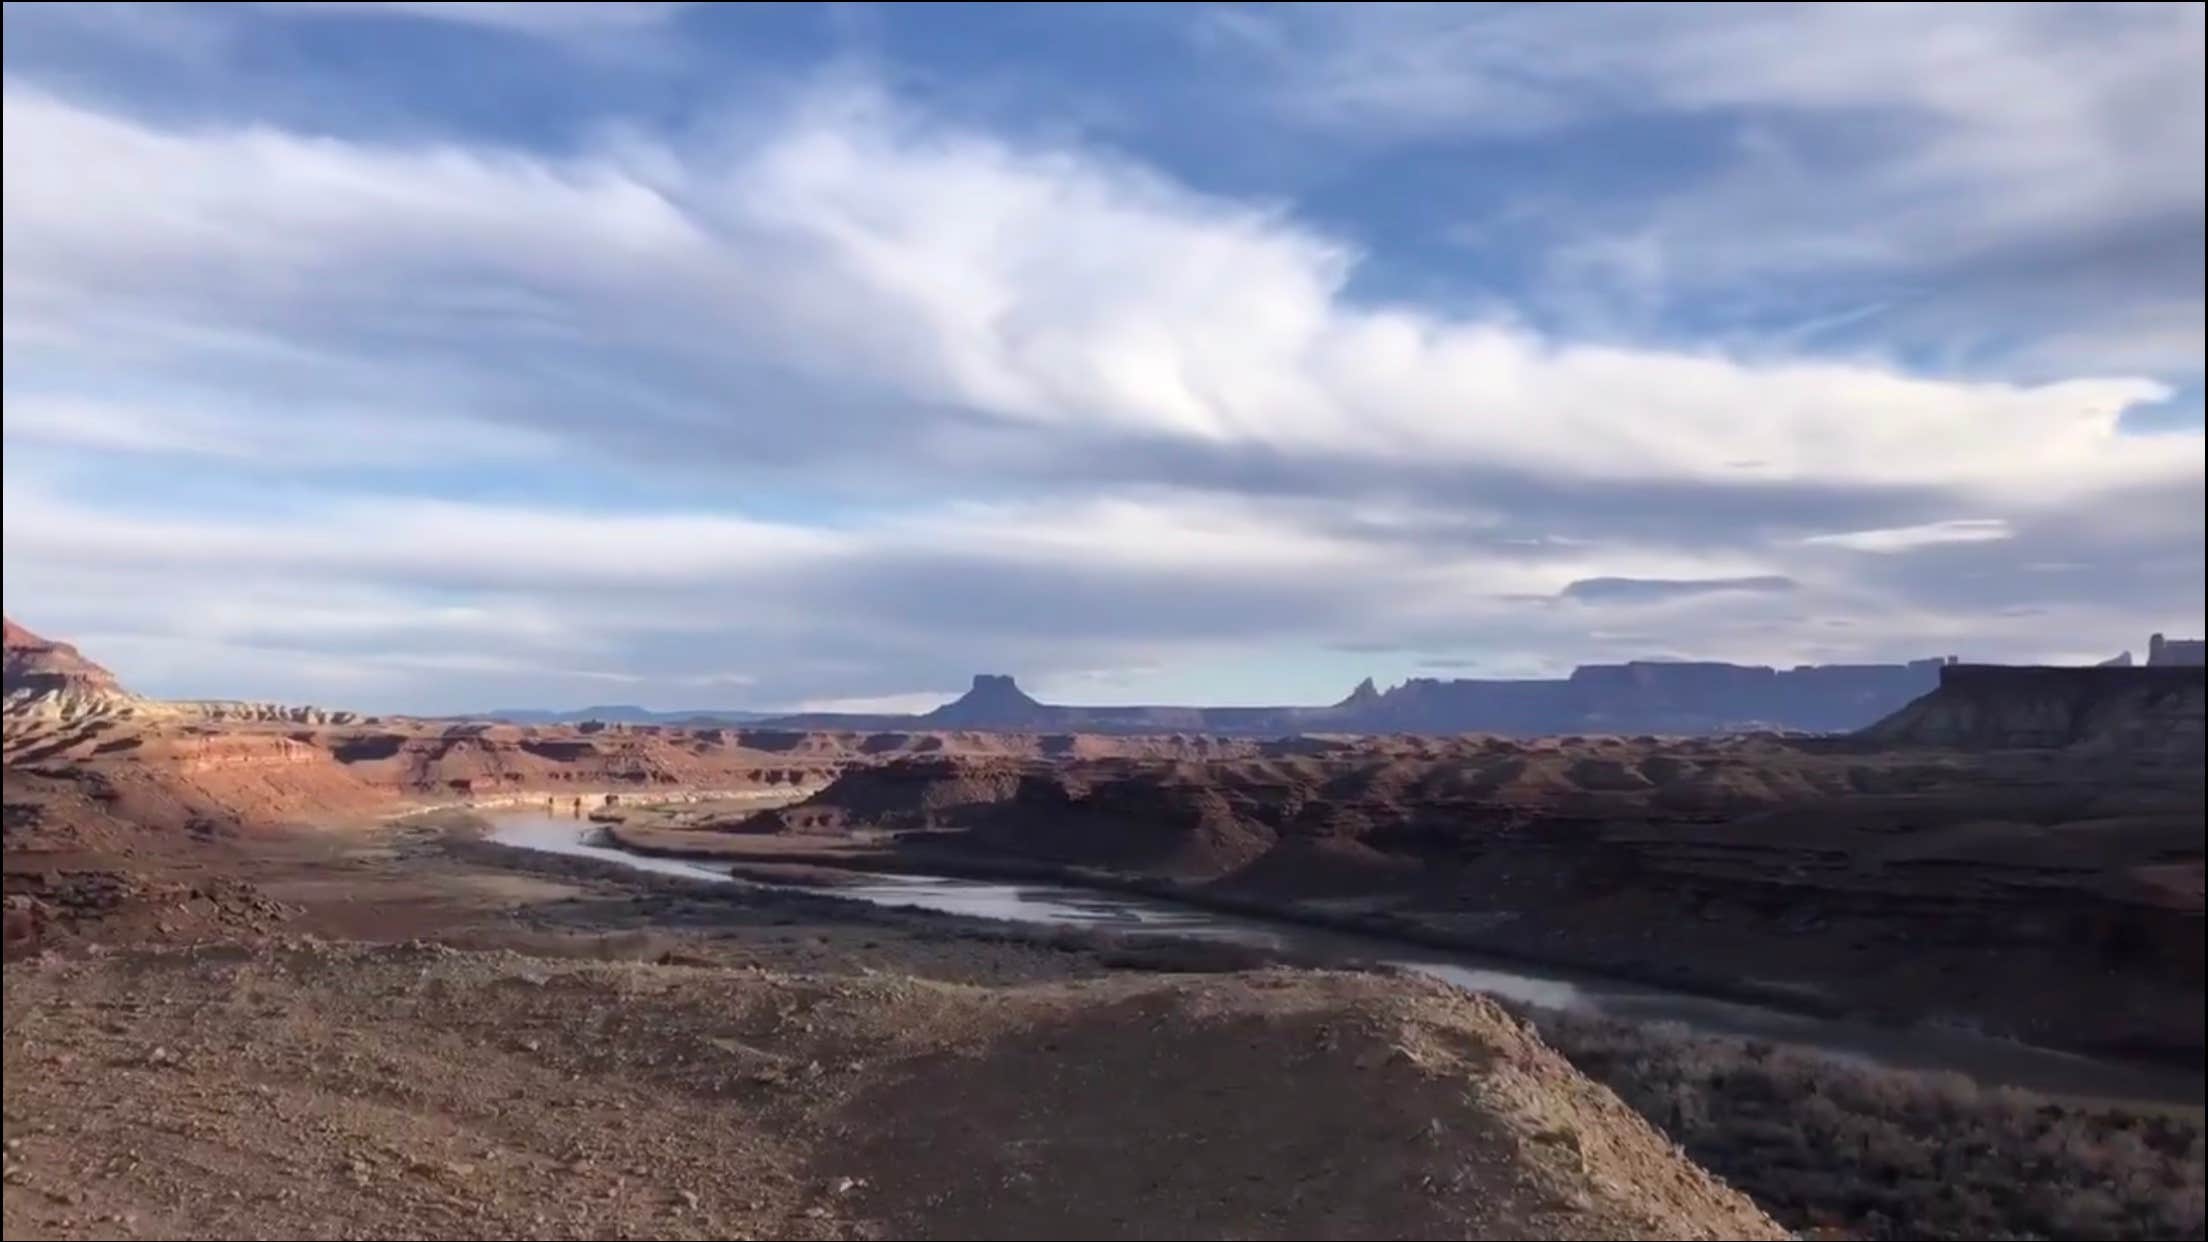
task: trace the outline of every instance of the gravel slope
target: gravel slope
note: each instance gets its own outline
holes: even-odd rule
[[[1290,971],[1215,977],[1143,976],[984,987],[885,975],[836,978],[714,967],[579,962],[424,945],[370,946],[294,941],[29,958],[6,967],[7,1237],[1358,1237],[1391,1238],[1785,1237],[1760,1210],[1689,1162],[1636,1116],[1487,1001],[1412,981]]]

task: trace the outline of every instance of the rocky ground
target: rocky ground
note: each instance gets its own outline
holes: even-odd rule
[[[1958,1011],[2035,1037],[2169,1054],[2200,1047],[2200,774],[2197,754],[1956,751],[1802,739],[1150,738],[455,725],[239,705],[146,704],[71,649],[10,630],[5,752],[5,1236],[1514,1237],[1783,1237],[1772,1221],[1673,1147],[1651,1122],[1796,1228],[1849,1237],[2199,1236],[2201,1120],[2027,1097],[1971,1098],[1913,1077],[1797,1068],[1762,1051],[1567,1023],[1549,1034],[1634,1104],[1631,1110],[1490,1004],[1406,979],[1281,970],[1246,948],[1129,945],[662,877],[509,850],[476,837],[464,816],[392,823],[394,812],[442,802],[589,800],[641,843],[812,863],[1043,868],[1283,909],[1643,973],[1685,962],[1709,978],[1771,975],[1848,1008],[1877,996],[1898,1020]],[[635,801],[712,794],[650,815]],[[762,815],[762,790],[802,801]]]
[[[6,1236],[1013,1236],[1735,1236],[1737,1217],[1662,1198],[1621,1217],[1584,1185],[1562,1210],[1504,1196],[1507,1209],[1428,1203],[1430,1165],[1400,1165],[1409,1183],[1328,1181],[1329,1204],[1295,1201],[1290,1176],[1250,1168],[1246,1144],[1302,1143],[1283,1163],[1399,1149],[1340,1123],[1364,1115],[1375,1080],[1335,1081],[1339,1061],[1301,1055],[1365,1009],[1450,996],[1403,980],[1258,975],[1266,956],[1230,945],[1130,946],[1088,933],[1035,933],[926,913],[876,910],[805,893],[736,889],[493,845],[455,815],[360,832],[146,840],[131,865],[252,898],[253,922],[123,907],[74,919],[7,965]],[[1804,1068],[1753,1047],[1578,1022],[1546,1032],[1688,1150],[1798,1229],[1830,1237],[2187,1237],[2199,1233],[2200,1120],[1997,1092],[1966,1108],[1953,1085],[1921,1076]],[[1173,1136],[1176,1161],[1202,1173],[1201,1190],[1167,1177],[1172,1198],[1106,1183],[1090,1203],[1139,1204],[1116,1217],[996,1195],[1004,1187],[1075,1184],[1140,1136]],[[782,1059],[759,1060],[781,1112],[684,1086],[699,1042],[727,1038]],[[859,1071],[817,1051],[833,1040],[869,1040],[960,1005],[977,1014],[926,1029],[973,1033],[940,1043],[882,1045]],[[1016,1110],[1062,1057],[1178,1096],[1114,1093],[1091,1081],[1022,1120]],[[1218,1130],[1183,1098],[1246,1110],[1269,1091],[1309,1107],[1265,1116],[1278,1131]],[[918,1198],[899,1160],[959,1141],[951,1170],[984,1169]],[[864,1111],[834,1113],[835,1093],[943,1064],[957,1073],[919,1096],[869,1088]],[[1197,1033],[1180,1008],[1129,1010],[1167,992],[1235,1012],[1247,1038]],[[1598,1158],[1564,1156],[1506,1176],[1536,1187],[1563,1168],[1611,1178]],[[628,997],[666,992],[688,1008],[639,1008],[653,1025],[632,1054]],[[1258,978],[1290,979],[1296,1017],[1250,996]],[[776,1030],[760,1029],[761,996],[806,998]],[[1593,1084],[1536,1067],[1530,1079],[1582,1102]],[[244,1120],[261,1098],[283,1104],[277,1142]],[[986,1131],[949,1124],[970,1099],[989,1109]],[[1532,1042],[1483,1024],[1475,1024],[1517,1058]],[[1354,1001],[1331,1018],[1302,1008],[1311,997]],[[1016,1051],[1001,1094],[986,1081]],[[1233,1198],[1226,1168],[1257,1197]],[[898,1195],[858,1198],[860,1180]],[[1631,1127],[1620,1151],[1648,1153]],[[1529,1160],[1559,1155],[1536,1139]]]
[[[6,967],[7,1237],[1784,1237],[1761,1211],[1680,1156],[1668,1141],[1489,1003],[1411,981],[1307,972],[1168,974],[1118,969],[1100,945],[984,935],[970,925],[886,912],[828,921],[804,895],[736,899],[724,890],[607,874],[587,862],[505,868],[496,851],[418,829],[367,842],[259,842],[255,887],[286,913],[281,930],[242,937],[208,925],[150,944],[95,920]]]

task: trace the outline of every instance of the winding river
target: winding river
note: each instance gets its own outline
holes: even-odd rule
[[[1914,1070],[1958,1072],[1986,1086],[2009,1085],[2067,1095],[2199,1106],[2203,1099],[2203,1077],[2183,1070],[2098,1060],[1949,1028],[1901,1028],[1797,1014],[1757,1005],[1720,1000],[1563,969],[1424,948],[1253,917],[1202,910],[1158,899],[1043,884],[1007,883],[922,875],[867,875],[855,883],[805,891],[888,907],[910,907],[1024,924],[1221,941],[1345,962],[1381,962],[1538,1007],[1582,1011],[1637,1023],[1674,1022],[1696,1033],[1767,1040],[1846,1060]],[[641,871],[730,884],[750,884],[709,863],[640,855],[598,842],[594,824],[540,811],[492,813],[490,839],[509,846],[616,863]]]

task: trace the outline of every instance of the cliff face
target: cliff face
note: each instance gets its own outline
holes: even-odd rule
[[[2200,756],[2204,739],[2204,686],[2208,686],[2208,668],[2179,666],[2020,667],[1957,665],[1943,669],[1939,688],[1862,732],[1866,739],[1885,744],[1971,749],[2074,748]]]
[[[2148,665],[2153,666],[2208,666],[2208,642],[2199,639],[2183,640],[2171,640],[2159,633],[2150,636]]]
[[[128,708],[138,703],[107,669],[83,657],[74,646],[45,639],[9,620],[4,620],[4,687],[6,711],[11,714],[30,713],[73,716]]]

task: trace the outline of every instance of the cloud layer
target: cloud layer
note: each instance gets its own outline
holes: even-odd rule
[[[1981,657],[2083,658],[2147,628],[2199,628],[2203,442],[2196,422],[2142,435],[2137,420],[2198,384],[2197,291],[2191,349],[2086,347],[2087,326],[2023,316],[2001,364],[1943,368],[1913,347],[1832,349],[1765,331],[1751,340],[1659,310],[1654,330],[1625,332],[1552,314],[1559,272],[1632,249],[1582,203],[1519,298],[1434,299],[1372,287],[1402,256],[1387,236],[1302,211],[1292,197],[1202,190],[1138,149],[957,119],[911,98],[888,72],[824,66],[735,110],[703,103],[681,124],[640,122],[609,96],[603,121],[571,141],[321,130],[267,119],[187,119],[13,68],[5,93],[7,607],[73,637],[155,691],[333,697],[379,709],[605,697],[605,683],[665,706],[734,694],[764,706],[938,692],[989,666],[1078,694],[1286,699],[1333,691],[1349,649],[1390,652],[1371,672],[1466,666],[1518,673],[1651,653],[1768,660],[1890,658],[1961,648]],[[1638,226],[1670,297],[1682,265],[1699,291],[1904,270],[2021,247],[2058,258],[2126,212],[2199,228],[2199,91],[2143,133],[2116,124],[2200,67],[2130,14],[2051,84],[2032,56],[2058,28],[2010,11],[1912,42],[1830,10],[1742,21],[1717,38],[1685,16],[1646,17],[1645,39],[1570,40],[1579,19],[1514,10],[1449,26],[1362,11],[1218,10],[1190,16],[1192,40],[1299,95],[1293,108],[1251,91],[1273,127],[1353,127],[1369,143],[1560,135],[1617,110],[1629,84],[1674,113],[1748,115],[1787,133],[1872,112],[1932,120],[1912,144],[1853,154],[1877,175],[1850,193],[1878,229],[1838,219],[1814,194],[1759,202],[1798,235],[1743,228],[1744,165],[1718,172]],[[473,35],[566,43],[595,21],[635,30],[693,20],[678,10],[550,19],[519,6],[462,17]],[[1526,79],[1488,53],[1504,33],[1558,51],[1556,80]],[[438,39],[450,6],[400,4],[346,14]],[[2141,342],[2170,325],[2126,296]],[[1586,290],[1641,314],[1613,273]]]

